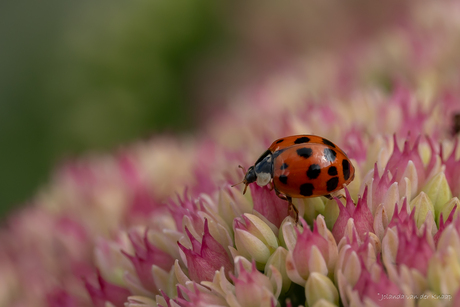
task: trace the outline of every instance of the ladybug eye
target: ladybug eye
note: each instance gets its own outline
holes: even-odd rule
[[[244,179],[244,182],[247,184],[251,183],[256,181],[257,177],[255,171],[254,172],[254,167],[250,167],[247,172]]]

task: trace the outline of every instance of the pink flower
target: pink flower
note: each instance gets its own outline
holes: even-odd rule
[[[346,202],[345,207],[340,200],[336,199],[336,201],[339,207],[340,211],[339,215],[332,229],[332,233],[337,243],[341,240],[345,233],[345,229],[349,219],[353,218],[356,230],[361,240],[364,240],[366,236],[366,233],[373,232],[373,223],[374,219],[367,205],[367,196],[368,190],[366,186],[362,197],[358,199],[358,203],[355,206],[347,188],[345,188],[346,196]]]
[[[234,266],[226,251],[210,234],[207,220],[205,220],[204,227],[204,232],[201,243],[196,239],[193,236],[186,227],[186,232],[193,246],[190,250],[178,242],[179,247],[185,255],[190,277],[194,282],[208,281],[212,281],[215,271],[219,271],[221,267],[224,267],[226,275],[227,273],[233,271]]]
[[[245,213],[241,218],[236,218],[234,221],[235,243],[236,248],[239,254],[249,259],[254,260],[258,263],[265,264],[273,253],[278,247],[278,240],[270,227],[261,219],[254,215]]]
[[[319,272],[325,275],[331,273],[331,269],[335,263],[336,255],[331,255],[330,250],[329,243],[318,231],[317,225],[315,220],[313,227],[313,231],[311,231],[309,227],[303,219],[300,220],[304,229],[302,233],[299,232],[297,228],[295,228],[297,235],[297,241],[292,253],[292,257],[290,253],[287,259],[288,276],[290,275],[291,280],[299,284],[307,280],[311,272]]]
[[[375,264],[375,260],[378,256],[378,252],[372,244],[370,236],[366,236],[361,245],[355,236],[351,241],[347,236],[347,241],[346,248],[342,247],[341,252],[339,260],[343,262],[338,263],[338,268],[343,269],[348,269],[347,262],[352,255],[357,257],[362,265],[364,265],[369,269],[374,262]]]
[[[434,253],[433,249],[430,245],[427,240],[428,235],[426,229],[425,229],[422,236],[418,236],[416,231],[416,227],[413,227],[411,232],[404,231],[403,229],[399,230],[398,228],[398,249],[396,259],[396,265],[401,265],[403,264],[410,268],[416,269],[425,276],[427,272],[428,262]]]
[[[388,228],[395,227],[396,227],[403,233],[412,233],[416,227],[415,221],[414,217],[416,209],[412,211],[409,216],[407,205],[407,199],[404,199],[403,204],[400,211],[396,210],[395,210],[391,221],[388,225]]]
[[[402,151],[398,148],[396,135],[393,135],[394,143],[394,150],[386,166],[384,173],[389,170],[393,176],[392,181],[395,182],[399,182],[402,180],[409,162],[411,161],[414,165],[417,172],[418,180],[418,184],[422,185],[424,183],[427,176],[425,168],[419,153],[418,148],[420,141],[420,136],[418,136],[412,146],[410,144],[410,139],[406,140]],[[434,156],[433,159],[434,162]]]
[[[272,303],[276,305],[276,299],[280,292],[276,290],[268,277],[258,271],[257,271],[255,263],[253,262],[250,270],[245,269],[242,261],[238,261],[239,268],[237,277],[232,274],[230,274],[235,286],[235,296],[240,306],[256,307],[257,306],[267,306]],[[277,295],[273,293],[277,291]]]
[[[390,179],[390,170],[386,169],[380,178],[377,163],[374,164],[374,169],[372,187],[371,193],[372,205],[371,211],[374,212],[379,204],[383,202],[387,192],[390,187],[395,181]]]
[[[280,227],[281,223],[288,215],[288,202],[277,197],[274,191],[270,191],[269,186],[260,187],[256,184],[250,185],[251,193],[253,199],[254,205],[253,209],[261,214],[265,217],[278,228]]]

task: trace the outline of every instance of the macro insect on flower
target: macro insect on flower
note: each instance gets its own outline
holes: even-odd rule
[[[305,198],[322,196],[332,198],[331,194],[342,189],[344,185],[348,185],[354,178],[355,169],[345,152],[329,140],[316,135],[294,135],[275,140],[271,145],[246,172],[242,182],[245,186],[243,193],[244,194],[249,184],[255,182],[260,186],[264,186],[270,183],[278,197],[289,202],[289,211],[294,211],[296,224],[298,220],[298,211],[292,202],[292,198]]]

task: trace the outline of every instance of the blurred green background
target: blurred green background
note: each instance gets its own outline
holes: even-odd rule
[[[370,2],[366,0],[307,0],[303,1],[251,0],[218,1],[212,0],[175,1],[167,0],[80,0],[76,1],[62,0],[8,0],[0,2],[0,217],[17,205],[23,204],[33,197],[39,186],[46,183],[54,167],[61,161],[88,151],[112,151],[122,144],[127,144],[159,132],[192,133],[237,92],[259,87],[270,74],[297,65],[296,59],[312,53],[334,54],[347,57],[347,46],[355,46],[398,24],[402,24],[410,9],[409,2],[394,0],[382,2]]]
[[[44,1],[23,1],[1,1],[0,6],[0,217],[12,208],[30,199],[39,186],[46,183],[53,168],[60,160],[90,150],[110,150],[121,144],[151,135],[154,131],[191,131],[197,124],[200,107],[194,106],[190,85],[193,78],[194,64],[207,54],[223,48],[226,39],[218,15],[219,8],[210,0],[181,1],[174,6],[173,1],[121,1],[117,0],[95,1],[82,0],[76,1],[54,0]]]

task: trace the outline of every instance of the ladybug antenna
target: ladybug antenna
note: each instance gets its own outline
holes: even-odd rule
[[[237,183],[233,185],[230,186],[233,187],[234,187],[242,183],[244,183],[244,179],[243,181]]]

